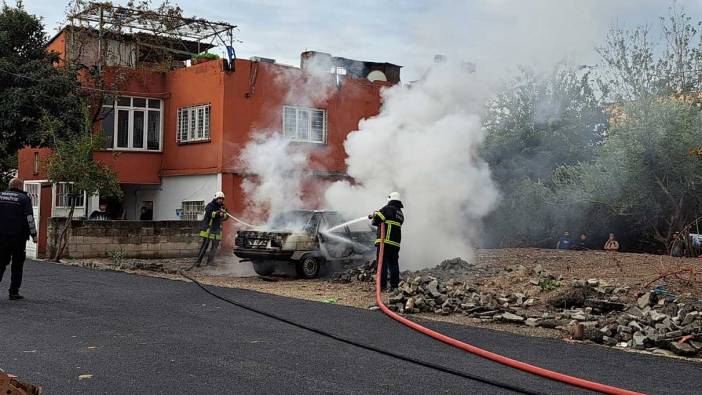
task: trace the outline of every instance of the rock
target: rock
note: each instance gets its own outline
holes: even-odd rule
[[[426,285],[426,290],[430,293],[432,297],[437,298],[441,296],[441,294],[438,290],[438,280],[434,279]]]
[[[395,304],[402,303],[404,299],[404,294],[403,296],[402,292],[398,292],[389,296],[389,304]]]
[[[586,314],[582,313],[578,312],[580,313],[573,314],[572,317],[574,319],[580,321],[586,321],[588,317],[587,316]]]
[[[560,324],[562,323],[555,319],[551,319],[547,318],[548,319],[543,319],[539,321],[538,325],[541,327],[548,328],[557,328],[555,327],[562,325]]]
[[[670,350],[674,353],[681,356],[693,356],[697,354],[698,350],[686,343],[672,342],[670,344]]]
[[[628,326],[632,328],[633,330],[637,331],[641,331],[642,329],[642,328],[639,323],[635,321],[632,321],[628,323]]]
[[[637,349],[641,349],[645,348],[645,346],[646,336],[639,332],[637,332],[633,334],[632,341],[632,346]]]
[[[663,349],[659,348],[655,348],[651,350],[652,354],[667,356],[669,357],[677,355],[675,353],[668,350]]]
[[[658,322],[662,321],[666,318],[668,318],[668,316],[664,314],[658,313],[657,311],[653,310],[648,314],[653,322]]]
[[[413,297],[409,297],[411,298],[408,298],[405,304],[405,311],[409,313],[413,312],[415,307],[415,300]]]
[[[538,326],[538,320],[534,318],[527,318],[525,321],[525,323],[527,326],[534,327]]]
[[[671,338],[671,339],[675,338],[679,338],[683,336],[683,332],[680,330],[675,331],[667,332],[665,335],[666,338]]]
[[[680,326],[687,326],[689,325],[696,320],[699,315],[699,312],[695,311],[688,313],[682,321]]]
[[[584,332],[584,338],[597,343],[602,343],[604,338],[604,336],[601,331],[597,329],[598,328],[594,325],[585,325]]]
[[[517,322],[522,322],[526,319],[523,317],[512,313],[506,312],[502,314],[501,314],[500,318],[505,321],[510,322],[519,323]]]
[[[597,279],[588,279],[586,283],[589,286],[594,288],[598,286],[600,283],[601,282]]]
[[[638,307],[642,309],[643,309],[648,306],[651,306],[655,301],[655,294],[652,292],[647,292],[638,298],[637,303]]]
[[[607,336],[603,336],[602,341],[603,339],[603,343],[609,346],[613,346],[612,347],[617,345],[617,340],[614,338]]]

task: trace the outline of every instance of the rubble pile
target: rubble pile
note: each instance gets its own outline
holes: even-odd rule
[[[371,261],[360,266],[353,266],[341,272],[335,273],[332,278],[332,281],[341,283],[362,282],[371,282],[375,280],[375,275],[377,271],[377,267],[375,261]]]
[[[443,279],[441,274],[451,273],[460,276],[464,270],[470,270],[471,265],[462,260],[449,260],[433,269],[404,274],[399,288],[388,295],[388,307],[404,314],[430,313],[443,315],[460,314],[489,322],[499,322],[536,327],[557,329],[570,334],[573,339],[587,340],[606,345],[687,356],[702,356],[702,301],[673,295],[659,287],[636,296],[628,287],[619,287],[598,279],[575,280],[565,283],[560,276],[555,276],[539,266],[529,269],[519,265],[505,269],[503,279],[511,275],[520,284],[497,286],[492,282],[480,287],[465,280]],[[376,264],[366,264],[337,274],[335,282],[374,281]],[[498,292],[508,288],[511,292]]]

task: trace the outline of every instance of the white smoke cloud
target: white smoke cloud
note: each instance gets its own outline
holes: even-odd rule
[[[330,206],[354,216],[367,214],[385,204],[384,197],[393,190],[402,192],[406,221],[403,229],[401,260],[404,268],[417,269],[438,264],[441,259],[459,256],[470,257],[471,243],[476,240],[480,219],[490,211],[498,199],[498,193],[491,179],[488,167],[479,157],[477,151],[484,138],[479,116],[484,101],[483,86],[458,65],[449,63],[433,67],[423,79],[409,86],[398,85],[383,92],[383,107],[379,115],[361,122],[358,131],[351,133],[344,144],[347,155],[348,173],[356,183],[337,182],[327,190],[325,198]]]
[[[270,219],[281,212],[303,208],[304,204],[303,199],[304,182],[312,175],[309,163],[310,147],[294,142],[280,130],[254,131],[252,137],[243,150],[239,159],[241,169],[250,176],[245,178],[242,185],[247,204],[247,218],[260,220]],[[275,84],[285,90],[284,105],[307,107],[317,107],[331,96],[336,89],[336,81],[334,75],[330,74],[332,64],[329,57],[321,56],[314,56],[306,62],[303,72],[296,68],[281,66],[275,69]]]
[[[253,136],[251,140],[242,151],[240,158],[241,163],[246,172],[255,177],[246,177],[242,183],[242,189],[246,196],[247,208],[247,218],[264,219],[287,210],[303,207],[302,197],[303,181],[309,174],[308,159],[308,153],[292,145],[289,139],[276,132],[259,132]]]

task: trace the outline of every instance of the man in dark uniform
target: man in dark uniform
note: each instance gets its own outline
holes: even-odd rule
[[[207,260],[207,264],[211,264],[214,259],[218,249],[220,241],[222,240],[222,229],[223,221],[227,221],[228,217],[224,204],[225,196],[223,192],[217,192],[214,198],[206,207],[204,216],[200,232],[200,236],[202,239],[202,244],[198,254],[198,258],[195,265],[199,267],[207,251],[208,246],[211,245]]]
[[[11,263],[11,276],[9,292],[9,300],[19,300],[24,298],[18,293],[22,282],[24,262],[26,257],[25,251],[26,243],[30,236],[36,244],[37,234],[31,201],[28,195],[23,190],[23,180],[14,177],[10,182],[8,191],[0,193],[0,282],[7,267]]]
[[[385,223],[384,253],[382,265],[381,280],[381,289],[386,290],[388,282],[388,271],[389,275],[390,290],[395,289],[399,286],[399,255],[401,239],[401,227],[404,221],[404,216],[402,212],[403,205],[398,192],[391,192],[388,197],[388,202],[386,206],[368,216],[374,226],[378,227],[376,243],[378,255],[380,251],[381,231],[380,223]]]

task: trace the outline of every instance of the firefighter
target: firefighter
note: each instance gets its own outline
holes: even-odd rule
[[[207,251],[207,247],[211,245],[207,260],[207,264],[211,264],[214,259],[222,239],[222,223],[228,219],[228,215],[224,206],[225,194],[220,191],[215,193],[214,199],[206,206],[205,213],[200,232],[200,236],[202,239],[202,243],[196,264],[199,267]]]
[[[25,251],[26,243],[30,236],[36,244],[37,234],[31,201],[27,193],[23,191],[23,180],[14,177],[9,184],[9,189],[4,192],[0,193],[0,281],[1,281],[6,268],[11,263],[11,275],[9,293],[9,300],[20,300],[24,298],[18,293],[22,282],[24,262],[26,257]]]
[[[401,239],[401,228],[404,221],[404,216],[402,212],[403,205],[398,192],[393,192],[388,195],[388,202],[386,206],[370,215],[369,216],[373,225],[378,227],[376,243],[378,255],[380,251],[381,231],[380,224],[385,223],[386,232],[384,242],[384,253],[381,277],[381,289],[386,290],[388,283],[388,271],[390,290],[396,289],[399,285],[399,255]]]

